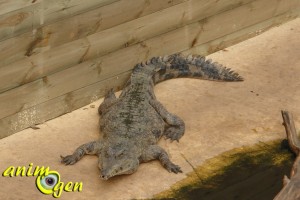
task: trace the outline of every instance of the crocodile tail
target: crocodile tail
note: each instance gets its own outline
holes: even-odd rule
[[[173,55],[161,57],[155,57],[146,62],[146,64],[152,64],[152,66],[156,66],[155,72],[153,76],[154,85],[165,80],[184,77],[204,79],[206,80],[225,81],[243,81],[243,78],[239,74],[234,72],[229,68],[227,68],[218,63],[214,62],[210,59],[205,59],[205,57],[197,55],[191,55],[185,56],[181,54],[173,54]]]

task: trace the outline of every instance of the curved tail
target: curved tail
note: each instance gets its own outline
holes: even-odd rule
[[[234,72],[229,68],[227,68],[218,63],[214,62],[210,59],[205,59],[205,57],[197,55],[191,55],[185,56],[181,54],[173,54],[173,55],[161,57],[154,57],[146,62],[146,65],[143,65],[144,70],[148,65],[153,71],[153,77],[154,85],[165,80],[184,77],[204,79],[206,80],[225,81],[243,81],[243,78],[239,74]]]

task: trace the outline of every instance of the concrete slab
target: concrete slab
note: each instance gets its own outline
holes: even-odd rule
[[[60,199],[117,199],[150,198],[186,176],[185,174],[192,171],[192,167],[186,162],[185,157],[193,166],[201,165],[204,161],[232,148],[254,144],[260,141],[267,141],[280,138],[285,138],[285,133],[281,118],[280,109],[290,110],[294,115],[296,126],[300,128],[300,20],[299,18],[232,47],[208,56],[212,59],[232,68],[245,78],[245,82],[233,83],[227,83],[206,81],[191,79],[177,79],[164,82],[156,86],[155,92],[159,100],[172,112],[183,118],[186,124],[186,133],[179,143],[161,140],[160,145],[166,149],[175,163],[181,166],[184,173],[176,175],[169,173],[156,161],[141,165],[138,171],[132,175],[118,177],[105,182],[99,178],[99,171],[97,167],[97,156],[87,156],[73,166],[65,166],[60,163],[60,155],[66,155],[72,153],[75,148],[82,144],[99,138],[97,108],[102,99],[82,108],[38,126],[41,129],[27,129],[6,138],[0,140],[0,169],[1,173],[10,166],[24,166],[28,168],[30,163],[33,163],[33,168],[37,166],[49,166],[51,170],[59,171],[62,182],[83,182],[83,192],[62,192]],[[0,177],[0,199],[52,199],[52,195],[42,195],[35,186],[35,177]]]

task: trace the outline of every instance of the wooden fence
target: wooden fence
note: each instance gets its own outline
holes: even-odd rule
[[[170,54],[178,52],[196,52],[206,55],[224,48],[254,36],[269,28],[297,17],[300,9],[300,0],[149,0],[25,0],[19,1],[1,0],[0,6],[0,139],[30,126],[41,123],[83,106],[103,97],[107,90],[113,87],[117,90],[122,88],[134,65],[153,56]]]

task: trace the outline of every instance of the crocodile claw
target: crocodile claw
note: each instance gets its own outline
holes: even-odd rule
[[[170,163],[167,167],[166,165],[166,169],[170,172],[172,172],[176,174],[178,173],[182,173],[182,171],[180,167],[181,166],[176,165],[172,163]]]
[[[65,157],[61,156],[60,155],[61,159],[61,163],[65,164],[66,165],[72,165],[76,163],[77,162],[76,158],[72,155],[69,155]]]
[[[170,127],[166,130],[165,135],[166,139],[171,139],[169,140],[173,141],[177,140],[175,141],[179,142],[179,139],[183,136],[183,132],[178,129],[179,128],[174,127]]]

